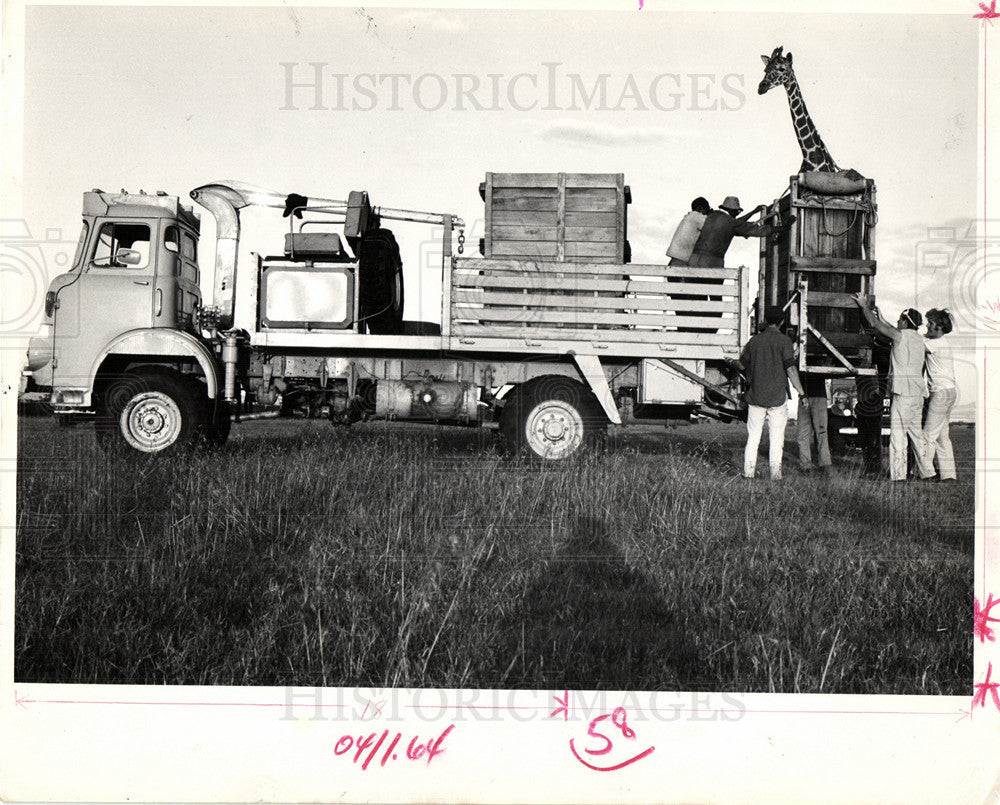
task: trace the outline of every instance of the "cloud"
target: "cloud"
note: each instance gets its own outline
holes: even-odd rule
[[[659,127],[643,126],[627,126],[563,118],[541,126],[538,132],[539,136],[545,139],[575,144],[610,145],[633,145],[653,143],[663,143],[677,138],[678,132]]]
[[[403,13],[393,14],[384,18],[387,24],[419,29],[423,31],[432,31],[453,34],[459,34],[466,33],[469,29],[466,23],[444,11],[411,10]]]

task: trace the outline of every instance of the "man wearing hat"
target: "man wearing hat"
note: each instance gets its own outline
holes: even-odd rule
[[[764,205],[760,205],[744,216],[738,217],[742,210],[739,200],[736,196],[727,196],[718,210],[713,211],[708,214],[689,261],[689,265],[704,267],[720,267],[724,265],[724,258],[733,238],[737,235],[744,237],[763,237],[773,232],[773,227],[765,224],[763,220],[751,224],[749,219],[767,209]]]

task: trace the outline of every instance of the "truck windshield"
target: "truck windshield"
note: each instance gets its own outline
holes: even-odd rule
[[[118,262],[117,257],[120,250],[127,249],[139,252],[138,262],[129,265],[135,268],[146,267],[149,256],[150,230],[149,225],[129,223],[109,223],[102,224],[92,261],[94,265],[104,267],[125,267],[125,263]]]

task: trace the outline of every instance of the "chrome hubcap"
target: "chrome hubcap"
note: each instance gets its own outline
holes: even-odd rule
[[[161,392],[144,392],[132,398],[122,411],[120,423],[122,433],[127,442],[134,448],[143,452],[156,452],[167,448],[176,441],[180,433],[182,421],[181,411],[174,400]]]
[[[571,405],[558,401],[547,401],[535,407],[528,416],[525,431],[528,444],[531,450],[538,455],[547,459],[557,460],[569,456],[583,444],[584,424],[578,411]]]

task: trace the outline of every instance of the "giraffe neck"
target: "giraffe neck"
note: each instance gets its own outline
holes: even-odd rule
[[[785,82],[793,125],[803,156],[803,160],[800,172],[838,172],[838,168],[823,142],[807,111],[800,89],[793,73],[789,73],[789,79]]]

